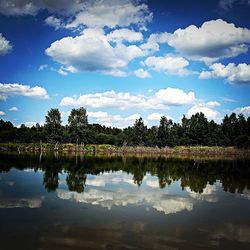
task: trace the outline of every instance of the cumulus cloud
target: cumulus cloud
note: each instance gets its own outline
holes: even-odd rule
[[[217,181],[216,183],[212,185],[208,184],[206,186],[201,193],[197,193],[193,191],[191,191],[190,187],[186,187],[185,189],[191,197],[192,197],[197,200],[204,200],[208,202],[215,203],[213,202],[218,202],[218,197],[217,193],[221,191],[222,189],[222,185],[221,183]]]
[[[10,52],[12,48],[12,46],[8,40],[0,33],[0,56],[3,55],[4,55]]]
[[[198,27],[194,25],[191,25],[184,29],[177,29],[171,36],[168,42],[169,45],[173,47],[176,51],[189,58],[195,60],[201,60],[210,63],[215,61],[221,58],[225,58],[234,57],[240,54],[247,52],[250,41],[250,30],[246,28],[237,27],[232,23],[228,23],[225,21],[220,19],[208,21],[203,23],[201,27]]]
[[[186,68],[189,64],[189,63],[185,58],[171,54],[168,54],[162,57],[160,55],[159,57],[153,56],[147,58],[143,63],[145,65],[154,70],[158,72],[164,72],[168,74],[181,75],[185,75],[190,74],[190,71]]]
[[[207,106],[211,108],[220,106],[220,103],[216,101],[210,101],[206,103],[206,107]]]
[[[62,190],[57,190],[57,195],[60,199],[67,200],[73,200],[77,202],[90,204],[94,205],[98,205],[105,208],[111,209],[115,206],[127,206],[131,204],[139,206],[144,205],[150,206],[157,211],[162,212],[166,214],[171,214],[180,212],[184,210],[191,211],[193,208],[193,204],[192,199],[189,198],[172,196],[166,197],[159,192],[155,191],[145,191],[137,192],[130,190],[116,190],[115,192],[96,189],[90,188],[83,193],[79,193],[66,191]]]
[[[236,114],[240,114],[240,113],[248,117],[249,115],[250,117],[250,106],[246,106],[242,107],[239,107],[233,110],[233,112],[238,113]]]
[[[81,71],[100,71],[106,73],[110,73],[120,71],[127,66],[129,62],[137,57],[143,56],[143,52],[140,48],[135,45],[131,45],[127,46],[121,43],[116,44],[114,47],[110,44],[108,39],[103,30],[99,29],[85,29],[81,35],[74,37],[65,37],[60,40],[53,42],[50,47],[46,49],[46,54],[51,57],[56,61],[60,63],[66,67],[72,67],[76,70]]]
[[[150,78],[151,76],[148,71],[145,70],[141,68],[138,69],[133,72],[133,73],[136,77],[141,78]]]
[[[94,121],[106,126],[117,127],[123,128],[129,126],[133,125],[136,119],[138,119],[142,116],[140,114],[136,113],[129,116],[124,117],[120,115],[111,115],[106,112],[98,111],[96,112],[87,112],[89,118],[93,120]]]
[[[4,111],[0,111],[0,116],[6,115],[5,114],[5,112]]]
[[[103,92],[91,94],[84,94],[77,97],[65,97],[61,100],[60,105],[63,106],[83,106],[94,108],[110,108],[129,109],[133,108],[144,109],[165,109],[169,106],[177,106],[181,105],[192,104],[195,100],[195,93],[190,91],[191,92],[185,92],[184,90],[176,88],[168,88],[164,89],[160,89],[154,94],[150,96],[136,95],[131,94],[127,92],[115,92],[114,90],[110,91]]]
[[[78,29],[80,27],[96,27],[100,28],[107,27],[111,28],[122,27],[127,27],[133,24],[142,29],[146,29],[146,24],[152,20],[153,15],[146,4],[139,1],[129,0],[95,0],[97,1],[83,0],[59,0],[61,1],[53,0],[48,1],[40,0],[6,0],[4,1],[0,1],[0,13],[9,16],[37,15],[41,11],[45,10],[51,14],[45,21],[48,25],[55,27],[56,29],[61,27]]]
[[[27,198],[13,199],[5,200],[1,200],[0,203],[0,208],[32,208],[32,209],[36,208],[40,208],[42,204],[44,198],[42,195],[41,197]]]
[[[45,19],[45,23],[50,26],[54,27],[56,30],[63,27],[63,23],[61,19],[56,17],[52,15],[53,16],[50,16]]]
[[[16,107],[12,107],[8,110],[12,112],[17,112],[18,110],[18,108]]]
[[[155,33],[151,34],[147,40],[147,42],[140,45],[141,48],[149,53],[152,52],[159,51],[160,48],[159,45],[160,44],[168,43],[170,39],[171,35],[170,33],[164,32],[162,33]]]
[[[38,122],[31,121],[27,121],[25,122],[24,122],[20,124],[17,125],[17,127],[21,127],[21,125],[25,125],[25,127],[29,127],[30,128],[36,125],[37,123]],[[39,122],[40,125],[44,124],[44,122]]]
[[[145,29],[146,23],[151,21],[153,14],[149,10],[147,4],[143,3],[136,4],[136,1],[128,0],[106,0],[102,1],[87,2],[82,10],[76,15],[74,20],[66,25],[67,28],[76,28],[82,25],[89,27],[96,27],[100,28],[107,27],[114,28],[119,27],[126,27],[134,24],[140,27]]]
[[[200,79],[219,78],[225,78],[228,82],[237,84],[241,84],[245,83],[246,84],[250,84],[250,65],[245,63],[241,63],[237,65],[233,63],[229,63],[228,65],[224,65],[220,63],[215,63],[210,66],[210,71],[203,71],[201,72],[199,77]]]
[[[152,113],[148,115],[147,119],[151,121],[160,121],[161,117],[164,116],[169,120],[173,120],[173,118],[167,115],[160,113],[154,112],[156,113]]]
[[[59,0],[61,1],[53,0],[48,1],[40,0],[7,0],[3,1],[0,1],[0,13],[4,15],[10,16],[14,16],[33,15],[31,16],[37,15],[39,11],[43,10],[47,10],[51,13],[56,12],[54,13],[58,13],[62,15],[73,15],[79,11],[79,10],[83,9],[85,5],[84,1],[80,0],[70,0],[72,1],[64,0]]]
[[[38,86],[32,87],[28,85],[25,85],[17,83],[0,83],[0,100],[5,100],[9,97],[14,96],[23,96],[30,97],[38,99],[48,99],[49,97],[47,92],[46,89],[43,88]]]
[[[195,114],[198,113],[202,112],[206,117],[209,120],[213,120],[218,121],[220,117],[220,113],[212,108],[218,106],[216,101],[216,104],[211,102],[207,102],[209,103],[200,103],[193,106],[189,109],[187,113],[187,117],[190,117]]]
[[[111,32],[107,35],[107,39],[110,41],[119,42],[124,41],[133,42],[137,42],[142,40],[143,38],[143,36],[141,32],[136,32],[136,31],[125,28],[121,29],[117,29]]]
[[[163,104],[175,106],[190,104],[192,104],[195,100],[195,93],[191,91],[189,92],[185,92],[184,90],[177,88],[169,88],[171,87],[165,89],[161,89],[155,93],[155,99],[153,96],[153,99],[159,100]]]

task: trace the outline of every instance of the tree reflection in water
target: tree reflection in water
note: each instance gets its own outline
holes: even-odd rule
[[[44,185],[47,191],[54,191],[58,188],[59,182],[59,173],[66,173],[66,181],[69,191],[84,192],[85,183],[87,179],[87,175],[98,175],[107,172],[121,170],[129,174],[133,174],[133,182],[139,186],[143,183],[144,176],[148,173],[158,178],[159,188],[165,188],[175,181],[180,181],[182,189],[189,187],[191,191],[198,193],[202,193],[207,184],[214,184],[218,179],[222,184],[224,191],[234,193],[241,193],[246,189],[250,189],[250,176],[249,159],[233,160],[203,160],[181,159],[158,157],[132,157],[106,156],[85,156],[45,155],[41,158],[38,154],[27,154],[1,153],[0,168],[0,172],[8,172],[13,166],[21,170],[29,168],[36,170],[42,170],[44,173]],[[15,165],[18,161],[18,166]]]

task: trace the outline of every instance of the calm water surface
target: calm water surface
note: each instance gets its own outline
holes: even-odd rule
[[[191,160],[156,158],[108,157],[44,155],[18,154],[0,154],[0,249],[111,249],[250,249],[250,160],[230,160],[226,161],[216,160]]]

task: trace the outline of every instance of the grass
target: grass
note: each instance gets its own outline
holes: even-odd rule
[[[238,149],[234,147],[205,146],[177,146],[172,148],[168,147],[161,148],[155,147],[134,146],[118,147],[113,145],[105,144],[98,145],[92,144],[71,144],[73,143],[59,144],[58,145],[47,143],[0,143],[0,151],[6,151],[29,152],[39,152],[41,151],[46,152],[51,151],[68,152],[97,153],[104,153],[131,154],[146,154],[183,155],[250,155],[250,151]]]

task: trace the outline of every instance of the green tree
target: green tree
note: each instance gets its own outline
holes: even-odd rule
[[[208,123],[207,119],[203,113],[201,111],[200,113],[196,113],[196,114],[191,116],[190,120],[189,135],[192,144],[205,145],[207,145],[208,141],[208,131],[209,133],[208,127]]]
[[[168,119],[164,116],[162,116],[160,120],[160,124],[158,130],[157,138],[158,144],[159,147],[172,146],[173,146],[173,138],[171,134],[171,128],[173,124],[172,120],[170,119]]]
[[[145,145],[146,141],[146,136],[147,128],[144,124],[144,122],[142,118],[140,117],[141,118],[137,119],[136,120],[133,127],[132,128],[132,141],[133,145]]]
[[[71,141],[75,142],[77,141],[86,143],[88,141],[86,140],[87,134],[86,136],[87,132],[88,121],[86,111],[86,109],[82,107],[78,109],[72,109],[70,114],[68,118],[68,124],[70,133],[70,137]]]
[[[158,132],[158,128],[157,126],[153,126],[147,130],[146,141],[146,145],[152,147],[157,145],[157,138]]]
[[[61,115],[58,109],[54,109],[52,108],[48,113],[46,117],[45,118],[45,127],[47,135],[47,141],[52,143],[59,142],[62,140],[62,127],[61,123],[62,123],[61,119]]]

